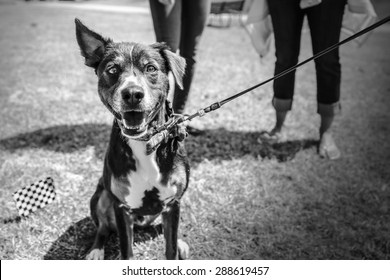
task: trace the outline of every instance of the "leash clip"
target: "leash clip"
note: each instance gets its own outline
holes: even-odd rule
[[[173,114],[169,120],[164,124],[156,129],[148,141],[146,145],[146,151],[147,155],[149,155],[156,150],[161,143],[169,138],[176,138],[180,141],[183,141],[187,136],[187,132],[186,134],[185,128],[179,127],[179,124],[184,121],[183,115]]]

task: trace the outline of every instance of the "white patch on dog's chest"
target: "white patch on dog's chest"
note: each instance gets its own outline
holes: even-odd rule
[[[177,189],[175,186],[168,186],[161,184],[161,174],[156,161],[156,154],[154,151],[151,155],[146,155],[146,142],[131,140],[127,140],[133,152],[133,155],[136,161],[136,171],[132,171],[126,176],[130,184],[125,183],[114,178],[112,178],[111,183],[112,192],[120,199],[128,204],[133,210],[143,206],[143,199],[145,196],[145,191],[152,191],[155,187],[158,191],[159,199],[163,202],[169,202],[176,195]]]

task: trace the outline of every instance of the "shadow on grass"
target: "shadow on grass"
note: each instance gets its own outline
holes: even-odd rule
[[[72,125],[68,125],[56,126],[38,130],[32,132],[20,134],[6,139],[0,140],[0,148],[6,149],[12,151],[26,149],[43,149],[63,153],[71,153],[90,146],[94,146],[96,155],[99,159],[103,159],[105,150],[108,143],[111,128],[112,127],[106,124],[98,124],[86,123],[88,124]]]
[[[299,151],[310,148],[318,144],[318,140],[311,139],[284,141],[286,142],[276,142],[267,140],[262,134],[262,132],[250,132],[230,131],[223,128],[212,130],[205,130],[201,136],[195,137],[190,136],[186,142],[187,149],[191,162],[198,163],[205,159],[212,160],[229,160],[243,157],[249,155],[257,158],[270,159],[274,158],[281,162],[292,160]]]
[[[43,258],[46,260],[78,260],[85,259],[85,257],[93,243],[96,231],[91,218],[85,218],[71,225],[51,246]],[[160,224],[155,225],[142,228],[134,227],[134,243],[141,243],[155,238],[162,233],[162,225]],[[105,247],[105,259],[117,259],[120,253],[119,248],[119,240],[116,234],[112,234],[109,239]]]
[[[198,164],[205,159],[212,160],[226,160],[238,158],[248,155],[265,159],[270,159],[274,158],[281,162],[292,160],[299,151],[310,148],[317,145],[319,141],[311,139],[294,140],[277,143],[268,141],[261,136],[261,132],[252,132],[230,131],[223,128],[211,130],[204,130],[202,134],[198,136],[189,136],[186,140],[186,145],[189,157],[193,164]],[[111,127],[106,124],[94,124],[88,123],[79,125],[69,125],[57,126],[22,134],[12,137],[0,140],[0,149],[4,149],[12,151],[24,149],[32,149],[36,148],[65,153],[71,153],[90,146],[95,147],[95,156],[102,161],[109,138]]]

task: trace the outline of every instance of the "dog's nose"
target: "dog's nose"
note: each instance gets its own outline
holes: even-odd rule
[[[144,97],[144,92],[142,88],[140,87],[131,87],[129,88],[123,89],[121,93],[122,94],[122,98],[126,103],[131,105],[135,105],[139,104]]]

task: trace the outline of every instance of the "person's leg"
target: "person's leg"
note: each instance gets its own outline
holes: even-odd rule
[[[301,31],[304,17],[304,12],[300,9],[299,4],[300,0],[291,0],[287,1],[281,0],[268,0],[269,9],[274,30],[276,58],[275,69],[274,73],[276,75],[289,68],[297,64],[300,48]],[[291,110],[295,84],[295,71],[294,71],[274,81],[273,87],[274,91],[274,96],[272,102],[276,112],[276,122],[274,127],[269,133],[271,136],[278,135],[281,131],[286,118],[287,112]]]
[[[200,40],[205,27],[210,10],[210,0],[203,0],[191,1],[185,0],[182,4],[182,13],[181,17],[182,23],[181,36],[179,50],[180,48],[180,55],[186,59],[186,67],[185,74],[183,78],[183,90],[176,86],[173,101],[173,109],[175,113],[183,113],[191,86],[196,67],[196,57]]]
[[[161,3],[157,0],[149,0],[150,8],[153,21],[153,24],[157,42],[164,42],[170,47],[171,51],[176,52],[179,48],[180,44],[180,40],[182,21],[182,0],[176,0],[174,5],[165,5]]]
[[[339,50],[337,49],[319,58],[315,61],[317,81],[317,90],[318,112],[321,118],[321,122],[319,131],[320,135],[320,139],[319,152],[321,156],[331,159],[335,159],[340,157],[340,152],[335,143],[332,135],[331,130],[335,115],[340,112],[340,105],[339,100],[340,96],[341,68],[339,54]],[[308,19],[312,39],[313,53],[315,54],[338,42],[339,42],[341,27],[346,0],[324,0],[320,5],[307,9]]]

